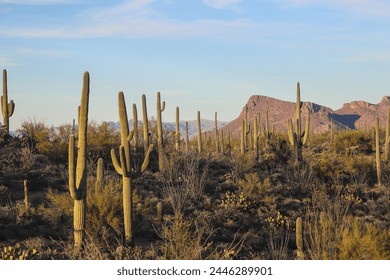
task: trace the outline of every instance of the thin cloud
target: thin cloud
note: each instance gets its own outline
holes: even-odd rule
[[[53,49],[42,49],[24,48],[19,48],[17,51],[18,53],[23,54],[38,56],[53,57],[64,57],[68,55],[69,55],[69,53],[61,50]]]
[[[386,17],[390,17],[390,4],[388,0],[266,0],[264,1],[274,2],[278,4],[283,7],[287,8],[299,6],[315,6],[328,7],[330,8],[344,10],[352,13],[358,15]]]
[[[390,62],[390,52],[384,53],[370,53],[366,52],[366,53],[355,54],[344,58],[342,61],[348,63],[369,63],[382,62],[380,63],[386,62]]]
[[[0,3],[10,4],[25,5],[46,5],[61,4],[65,4],[74,3],[74,1],[72,0],[0,0]]]
[[[209,6],[215,9],[233,8],[235,8],[235,5],[243,1],[241,0],[203,0],[204,3]]]

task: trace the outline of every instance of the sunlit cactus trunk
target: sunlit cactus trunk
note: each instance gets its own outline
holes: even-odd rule
[[[3,93],[1,97],[1,108],[3,119],[3,124],[5,127],[7,135],[8,133],[9,135],[9,130],[10,128],[9,123],[9,119],[13,114],[15,106],[15,105],[12,99],[8,104],[8,96],[7,77],[7,72],[4,68],[3,73]]]
[[[304,259],[303,244],[303,233],[302,218],[298,217],[296,221],[296,237],[297,255],[297,259],[303,260]]]
[[[119,148],[119,162],[116,156],[114,148],[111,151],[111,156],[114,167],[118,174],[122,175],[123,190],[123,205],[124,223],[125,243],[131,246],[134,246],[133,225],[133,207],[132,184],[132,176],[134,176],[134,171],[131,166],[131,154],[130,143],[134,136],[134,132],[129,132],[128,120],[125,100],[123,92],[119,92],[118,97],[118,107],[120,123],[121,140],[121,144]],[[150,153],[154,145],[150,145],[145,155],[144,161],[141,168],[140,173],[144,172],[149,164]]]
[[[85,227],[87,182],[86,154],[87,152],[87,129],[88,117],[89,95],[90,82],[89,73],[85,71],[83,79],[83,87],[81,101],[81,105],[79,106],[78,127],[78,136],[77,159],[76,163],[76,153],[75,136],[71,135],[69,139],[69,151],[68,155],[69,175],[69,184],[70,194],[74,201],[74,244],[75,248],[80,249],[82,248]]]
[[[147,110],[146,97],[144,93],[142,96],[142,103],[143,121],[143,139],[144,151],[146,152],[149,146],[149,132],[148,119]]]
[[[160,92],[157,92],[157,116],[158,144],[158,163],[160,172],[164,170],[164,143],[163,136],[162,117],[162,113],[165,109],[165,102],[164,100],[161,104],[161,99]]]
[[[375,135],[376,143],[376,161],[377,177],[377,181],[380,186],[381,184],[381,166],[380,147],[380,136],[379,121],[379,117],[376,117]]]
[[[179,121],[179,107],[176,107],[176,122],[175,139],[175,148],[178,153],[180,150],[180,138]]]
[[[198,135],[198,152],[201,153],[202,153],[202,137],[201,122],[200,111],[198,111],[197,114],[197,119]]]

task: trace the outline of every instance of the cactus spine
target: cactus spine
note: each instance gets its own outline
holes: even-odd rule
[[[297,258],[301,260],[305,259],[304,258],[303,247],[303,233],[302,222],[302,218],[298,217],[296,221],[296,238],[297,254]]]
[[[132,177],[135,175],[132,170],[131,165],[130,142],[134,136],[132,132],[129,132],[128,120],[125,101],[123,92],[119,92],[118,97],[118,107],[120,120],[121,142],[119,153],[120,160],[117,159],[114,148],[111,151],[111,157],[115,170],[122,176],[123,186],[123,204],[124,222],[125,240],[126,244],[132,245],[134,244],[133,229],[133,215],[132,184]],[[150,145],[146,153],[141,169],[141,173],[145,171],[148,166],[150,153],[154,145]]]
[[[389,155],[390,137],[390,108],[388,109],[387,122],[386,127],[385,150],[385,161],[389,161],[390,153]]]
[[[176,107],[176,123],[175,140],[175,147],[177,152],[181,151],[180,150],[180,138],[179,121],[179,107]]]
[[[162,171],[164,170],[164,154],[163,147],[164,143],[163,138],[162,117],[162,113],[165,109],[165,102],[164,100],[161,104],[161,99],[160,92],[157,92],[157,119],[158,139],[158,158],[159,170]]]
[[[99,158],[97,162],[96,180],[95,185],[95,192],[98,193],[102,192],[104,183],[104,178],[103,163],[103,159],[101,158]]]
[[[148,151],[147,150],[149,146],[149,134],[148,119],[147,110],[146,97],[144,93],[142,96],[142,102],[143,120],[143,137],[144,151]]]
[[[89,95],[90,82],[89,73],[85,71],[83,78],[83,85],[81,101],[81,105],[79,106],[78,123],[78,138],[77,161],[76,160],[76,155],[75,136],[72,134],[69,139],[68,166],[69,164],[69,186],[70,194],[74,202],[74,247],[81,250],[84,237],[86,200],[87,186],[87,170],[86,165],[87,143],[87,129],[88,117]]]
[[[376,141],[376,160],[377,178],[378,184],[381,185],[381,167],[380,150],[380,141],[379,136],[380,138],[379,121],[379,117],[376,117],[375,135]]]
[[[12,99],[8,104],[8,97],[7,78],[7,72],[4,68],[3,73],[3,94],[1,97],[1,107],[3,118],[3,125],[5,126],[6,132],[8,135],[9,133],[9,128],[10,130],[9,123],[9,119],[13,114],[15,106],[15,105]]]
[[[296,104],[296,132],[293,131],[293,126],[292,121],[293,120],[289,119],[288,124],[288,135],[291,145],[293,145],[295,154],[295,162],[298,163],[302,161],[302,147],[307,144],[309,132],[310,116],[310,112],[309,112],[306,120],[306,124],[304,132],[302,134],[301,127],[301,109],[303,104],[300,98],[300,85],[298,81],[297,85]]]
[[[198,152],[201,153],[202,151],[202,135],[201,124],[201,120],[200,111],[198,111],[197,114],[197,119],[198,135]]]
[[[133,104],[133,124],[134,130],[133,128],[134,133],[133,137],[134,141],[134,145],[135,149],[137,149],[139,145],[138,138],[139,140],[138,131],[138,119],[137,108],[136,104]]]

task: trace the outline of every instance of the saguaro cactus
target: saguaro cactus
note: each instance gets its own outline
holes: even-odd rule
[[[298,217],[296,221],[296,238],[297,254],[297,258],[301,260],[305,259],[304,258],[303,247],[303,233],[302,222],[302,218]]]
[[[376,142],[376,160],[377,178],[378,184],[381,185],[381,167],[380,148],[380,141],[379,136],[380,138],[379,121],[379,117],[376,117],[376,123],[375,130],[376,138],[375,136]]]
[[[146,97],[144,93],[142,96],[142,102],[143,120],[143,137],[144,151],[146,152],[149,147],[149,132],[148,119],[147,110]]]
[[[186,129],[185,144],[186,152],[189,152],[190,148],[189,143],[188,126],[188,121],[186,121]]]
[[[216,148],[216,152],[219,153],[219,136],[218,125],[217,112],[215,112],[215,138]]]
[[[121,144],[119,150],[119,154],[120,160],[117,159],[114,148],[111,151],[111,157],[115,170],[122,176],[123,186],[123,204],[124,222],[125,240],[126,244],[132,245],[134,244],[133,229],[133,210],[132,187],[132,179],[136,174],[131,167],[131,163],[130,142],[134,136],[133,132],[129,132],[128,120],[125,101],[123,92],[119,92],[118,97],[118,107],[120,120],[121,138]],[[149,162],[150,153],[154,145],[150,145],[147,151],[141,168],[140,173],[144,172],[148,166]]]
[[[78,127],[78,137],[77,160],[75,159],[76,155],[75,136],[72,134],[69,139],[68,166],[69,164],[69,186],[70,194],[74,201],[74,247],[81,249],[84,237],[86,203],[87,183],[87,170],[86,165],[87,143],[87,128],[88,118],[89,96],[90,80],[88,72],[84,72],[83,85],[81,101],[81,105],[79,106]]]
[[[176,122],[175,139],[175,147],[177,152],[181,151],[180,150],[180,138],[179,121],[179,107],[176,107]]]
[[[164,100],[161,104],[161,99],[160,92],[157,92],[157,119],[158,139],[158,156],[159,170],[162,171],[164,170],[164,152],[163,148],[164,144],[163,137],[162,116],[162,113],[165,109],[165,102]]]
[[[5,127],[7,134],[9,134],[9,119],[13,114],[15,106],[15,105],[12,99],[8,104],[8,97],[7,78],[7,72],[4,68],[3,73],[3,94],[1,97],[1,107],[3,118],[3,124]]]
[[[309,134],[310,112],[309,112],[306,120],[306,124],[304,132],[302,134],[301,127],[301,109],[303,104],[300,99],[300,85],[298,81],[297,85],[296,108],[296,132],[293,131],[293,126],[292,121],[293,120],[289,119],[288,124],[288,132],[289,140],[291,144],[294,148],[295,158],[295,163],[302,161],[302,147],[307,144]]]
[[[386,127],[385,150],[385,161],[389,161],[390,153],[389,155],[390,137],[390,109],[389,107],[388,111]]]
[[[198,135],[198,152],[201,153],[202,151],[202,137],[201,122],[200,111],[198,111],[197,114],[197,119]]]
[[[96,177],[95,188],[95,192],[99,193],[103,190],[104,182],[104,170],[103,159],[101,158],[99,158],[97,164]]]
[[[133,124],[134,130],[133,128],[134,133],[133,137],[134,141],[134,145],[135,149],[137,149],[139,145],[138,138],[139,140],[138,127],[138,119],[137,108],[136,104],[133,104]]]
[[[253,145],[256,158],[258,158],[259,154],[259,149],[258,145],[260,134],[260,132],[258,130],[258,122],[257,118],[254,119],[253,128]]]
[[[240,147],[241,155],[244,155],[245,153],[245,144],[246,132],[245,134],[246,129],[245,120],[242,121],[241,134],[241,138]]]

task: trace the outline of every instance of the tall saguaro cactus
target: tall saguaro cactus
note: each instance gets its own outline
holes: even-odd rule
[[[165,102],[164,100],[161,104],[161,99],[160,92],[157,92],[157,120],[158,140],[158,158],[159,170],[162,171],[164,170],[164,152],[163,148],[164,144],[163,137],[162,118],[162,113],[165,109]]]
[[[136,104],[133,104],[133,122],[134,130],[133,128],[134,133],[133,137],[134,141],[134,145],[135,149],[138,149],[139,144],[138,139],[139,139],[138,128],[138,117],[137,108]]]
[[[297,85],[296,102],[296,132],[293,131],[293,126],[292,121],[293,120],[289,119],[288,124],[288,132],[289,140],[291,144],[294,148],[295,158],[295,162],[298,163],[302,160],[302,147],[307,144],[309,134],[310,116],[310,111],[307,116],[305,129],[302,133],[301,124],[301,109],[303,104],[300,98],[300,85],[298,81]]]
[[[144,93],[142,96],[142,102],[143,120],[143,137],[144,151],[146,152],[149,146],[149,132],[148,119],[147,110],[146,97]]]
[[[259,138],[261,134],[260,133],[258,127],[258,119],[256,118],[254,119],[253,128],[253,145],[256,159],[257,158],[259,157],[259,146],[258,148],[259,142]]]
[[[89,73],[85,71],[83,79],[83,85],[81,101],[81,105],[79,106],[78,127],[78,145],[77,149],[75,143],[75,136],[72,134],[69,139],[68,166],[69,170],[69,186],[70,194],[74,201],[74,247],[80,249],[82,245],[84,237],[86,210],[87,177],[86,159],[87,149],[87,128],[88,118],[89,96],[90,80]],[[77,150],[77,163],[76,160],[76,150]]]
[[[132,245],[134,244],[133,229],[133,210],[132,187],[132,178],[136,175],[131,167],[131,156],[130,141],[132,140],[134,133],[129,131],[127,113],[125,101],[123,92],[119,92],[118,97],[118,106],[120,121],[121,143],[119,150],[119,162],[116,156],[114,148],[111,151],[111,157],[115,170],[122,176],[123,190],[123,206],[124,220],[125,240],[126,244]],[[150,145],[147,151],[140,171],[141,173],[145,171],[149,164],[150,153],[154,145]]]
[[[388,111],[386,127],[385,144],[385,155],[384,157],[385,161],[389,161],[390,156],[389,152],[390,153],[389,149],[390,147],[390,109],[389,107]]]
[[[180,150],[180,138],[179,121],[179,107],[176,107],[176,122],[175,139],[175,148],[178,153]]]
[[[1,107],[3,118],[3,124],[5,127],[7,134],[9,134],[9,119],[13,114],[15,106],[15,105],[12,99],[8,104],[8,97],[7,78],[7,72],[4,68],[3,73],[3,93],[1,97]]]
[[[201,122],[200,111],[198,111],[197,114],[197,119],[198,135],[198,149],[199,155],[202,151],[202,137]]]
[[[379,121],[379,117],[376,117],[375,136],[376,134],[376,160],[377,178],[378,184],[381,185],[381,166],[380,147],[380,136]]]
[[[215,138],[216,148],[216,152],[219,153],[219,136],[218,125],[217,112],[215,112]]]

